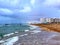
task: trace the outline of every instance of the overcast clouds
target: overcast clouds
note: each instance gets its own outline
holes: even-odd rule
[[[35,18],[44,17],[60,17],[59,14],[60,16],[60,0],[0,0],[0,16],[1,14],[0,18],[0,22],[3,18],[3,21],[7,21],[7,17],[9,21],[10,19],[10,21],[12,20],[16,21],[14,20],[18,21],[16,20],[22,20],[22,21],[27,19],[28,17],[30,21],[31,20],[34,20]]]

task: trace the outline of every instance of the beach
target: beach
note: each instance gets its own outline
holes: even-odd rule
[[[60,23],[47,23],[45,24],[31,24],[37,26],[38,26],[44,30],[48,31],[52,32],[50,31],[54,32],[52,31],[56,32],[60,32]]]
[[[56,32],[49,32],[44,30],[38,26],[30,25],[31,26],[30,29],[32,30],[24,30],[24,32],[20,32],[18,31],[14,33],[12,33],[5,35],[5,39],[4,37],[1,41],[0,39],[0,45],[60,45],[60,33]]]

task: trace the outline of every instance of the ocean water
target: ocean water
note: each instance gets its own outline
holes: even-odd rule
[[[25,31],[31,30],[32,27],[30,25],[24,24],[7,24],[3,25],[0,25],[0,36],[4,36],[3,35],[16,32],[17,33],[16,31],[24,32]]]

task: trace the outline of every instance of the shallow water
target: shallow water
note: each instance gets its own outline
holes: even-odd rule
[[[16,32],[17,31],[24,32],[26,30],[30,30],[29,26],[30,27],[29,25],[24,25],[20,24],[22,25],[16,24],[14,25],[12,24],[8,25],[0,25],[0,36],[7,34]]]

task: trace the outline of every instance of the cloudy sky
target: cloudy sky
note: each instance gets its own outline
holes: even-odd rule
[[[60,15],[60,0],[0,0],[0,23],[15,23],[13,22],[17,23],[29,21],[32,21],[40,18],[41,17],[58,17],[59,19]]]

